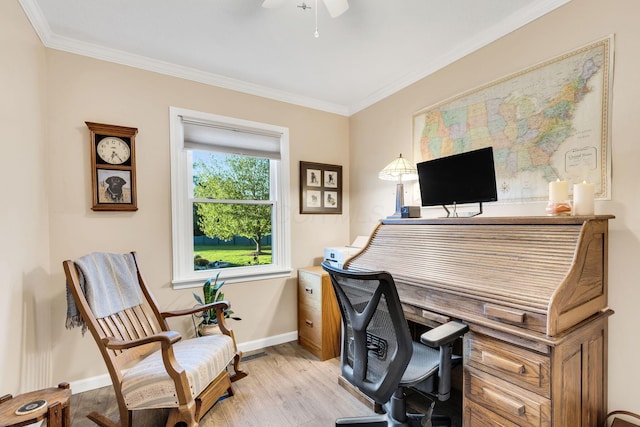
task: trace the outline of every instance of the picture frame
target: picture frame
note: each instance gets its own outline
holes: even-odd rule
[[[300,214],[342,214],[342,166],[302,161],[300,161]]]
[[[113,204],[131,205],[133,200],[133,187],[131,171],[127,170],[101,169],[99,168],[95,170],[97,174],[96,199],[98,205],[108,205],[113,208]]]

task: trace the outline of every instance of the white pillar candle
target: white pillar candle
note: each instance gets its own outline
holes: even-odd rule
[[[574,215],[593,215],[595,202],[594,193],[594,184],[585,182],[579,184],[575,184],[573,188],[573,199]]]
[[[568,200],[568,181],[562,181],[558,180],[554,182],[549,182],[549,201],[554,202],[563,202]]]

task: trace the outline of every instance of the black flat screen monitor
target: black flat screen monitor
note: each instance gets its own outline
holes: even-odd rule
[[[443,205],[446,210],[446,205],[456,205],[470,203],[480,203],[480,210],[483,202],[497,201],[497,195],[494,160],[492,146],[480,149],[423,162],[417,164],[422,206],[430,206]]]

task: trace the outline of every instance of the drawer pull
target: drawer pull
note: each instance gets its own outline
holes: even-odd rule
[[[498,368],[502,370],[517,374],[525,374],[525,367],[524,365],[504,358],[485,351],[481,352],[482,361],[486,364],[492,367]]]
[[[313,294],[313,289],[311,288],[306,287],[305,290],[305,292],[309,294]]]
[[[513,309],[509,309],[502,307],[489,304],[484,304],[484,314],[488,316],[503,320],[508,322],[522,324],[525,322],[525,317],[526,313],[518,310]]]
[[[429,320],[434,321],[440,324],[444,324],[449,322],[451,319],[447,316],[442,315],[426,310],[422,310],[421,316],[426,319]]]
[[[488,400],[497,406],[515,415],[520,416],[524,416],[526,410],[525,405],[511,399],[505,396],[495,392],[487,388],[483,387],[483,393]]]
[[[310,320],[305,320],[305,324],[310,327],[313,327],[313,322]]]

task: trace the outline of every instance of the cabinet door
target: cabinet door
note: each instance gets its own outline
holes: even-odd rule
[[[577,332],[569,339],[564,341],[560,346],[556,347],[553,356],[553,366],[552,391],[554,398],[554,426],[567,426],[572,425],[586,427],[598,427],[605,425],[607,397],[606,381],[607,359],[607,326],[605,318],[591,324]]]

